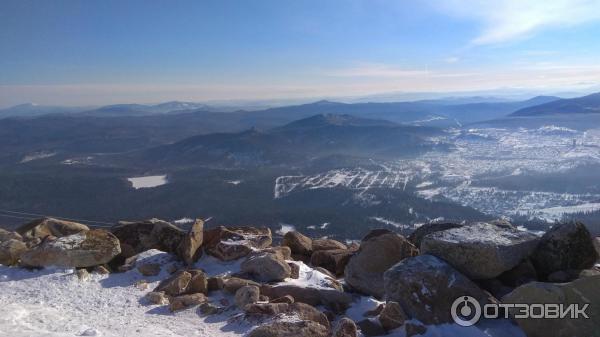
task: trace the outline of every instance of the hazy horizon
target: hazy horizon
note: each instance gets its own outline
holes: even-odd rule
[[[5,107],[28,102],[46,105],[98,105],[135,102],[190,101],[230,101],[307,100],[323,98],[349,98],[391,93],[429,93],[487,91],[509,88],[542,93],[565,92],[586,92],[598,86],[600,75],[599,56],[600,0],[521,1],[507,0],[489,3],[472,0],[423,1],[418,3],[386,1],[307,1],[290,3],[266,0],[257,2],[209,1],[154,2],[132,1],[61,1],[47,2],[25,1],[3,1],[0,5],[0,106]]]

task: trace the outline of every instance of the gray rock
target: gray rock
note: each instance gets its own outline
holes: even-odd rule
[[[87,226],[79,223],[51,218],[40,218],[42,219],[37,219],[30,222],[17,228],[16,232],[21,235],[24,241],[27,241],[37,239],[43,239],[49,236],[59,238],[90,230]]]
[[[165,305],[169,304],[169,300],[168,296],[166,296],[164,292],[148,292],[145,297],[151,304],[160,305]]]
[[[185,271],[179,271],[174,274],[168,278],[160,282],[158,286],[154,290],[154,292],[163,292],[170,296],[178,296],[186,293],[187,288],[192,278],[192,276],[189,272]]]
[[[226,261],[235,260],[246,256],[256,249],[263,249],[269,247],[272,242],[272,235],[269,228],[260,228],[243,226],[239,227],[225,227],[221,226],[204,232],[204,241],[205,251],[209,254],[216,257],[221,260]]]
[[[317,251],[330,250],[343,250],[347,249],[347,246],[340,242],[332,239],[314,239],[312,242],[312,247],[313,253]]]
[[[433,233],[455,228],[459,228],[465,225],[460,224],[450,223],[427,223],[420,227],[415,230],[407,239],[417,247],[420,248],[422,241],[425,236]]]
[[[290,231],[285,234],[283,239],[282,246],[286,246],[290,248],[292,254],[302,255],[306,256],[310,256],[312,253],[312,239],[296,231]]]
[[[464,296],[471,296],[477,300],[483,305],[495,300],[474,283],[443,260],[431,255],[418,255],[420,256],[405,259],[388,270],[384,276],[386,300],[398,302],[408,316],[427,324],[440,324],[452,322],[450,307],[455,299]]]
[[[248,285],[250,286],[245,286],[238,289],[235,295],[235,303],[238,308],[243,310],[249,304],[253,304],[259,301],[260,293],[259,287]]]
[[[27,245],[23,241],[15,239],[8,239],[8,240],[0,242],[0,264],[8,266],[19,264],[18,263],[22,254],[28,250]]]
[[[9,240],[13,239],[19,241],[23,241],[23,239],[21,235],[19,233],[5,230],[5,229],[0,228],[0,242],[8,241]]]
[[[502,227],[487,223],[476,223],[469,225],[433,233],[424,237],[421,244],[421,253],[436,256],[444,260],[471,279],[486,279],[493,278],[517,266],[520,262],[532,253],[540,239],[533,234],[515,229],[511,227]]]
[[[378,317],[379,321],[381,325],[386,331],[390,331],[398,328],[402,326],[408,318],[405,312],[397,302],[390,301],[385,304],[383,309],[380,313]]]
[[[589,305],[585,312],[589,316],[589,320],[584,318],[574,319],[569,317],[560,319],[515,319],[528,337],[547,337],[598,336],[600,329],[600,275],[578,279],[569,283],[559,284],[532,282],[519,287],[509,294],[502,298],[502,303],[519,304],[570,304]]]
[[[353,300],[350,294],[334,289],[330,289],[307,287],[292,285],[284,285],[286,284],[273,286],[267,285],[261,286],[261,293],[271,298],[279,298],[288,295],[294,298],[295,302],[300,302],[315,306],[323,305],[336,312],[342,312],[349,307]]]
[[[532,261],[541,278],[544,279],[554,272],[571,269],[586,269],[594,265],[598,258],[591,235],[584,224],[572,222],[553,226],[550,230],[543,235],[539,244],[531,256]]]
[[[204,221],[200,219],[196,219],[194,223],[186,235],[183,236],[178,246],[176,251],[178,256],[188,265],[190,265],[196,261],[201,255],[202,251],[200,248],[203,242]]]
[[[357,337],[358,333],[356,324],[350,319],[346,317],[344,317],[338,321],[333,331],[332,337]]]
[[[290,267],[280,254],[277,254],[265,252],[251,254],[241,265],[241,271],[250,274],[256,279],[265,282],[278,281],[282,281],[286,278],[290,277],[291,273],[291,269]]]
[[[258,327],[249,333],[247,337],[296,337],[300,336],[305,337],[327,337],[329,334],[329,330],[322,325],[311,321],[297,321],[293,322],[285,321],[276,321]]]
[[[403,259],[417,255],[419,250],[402,236],[388,231],[379,235],[367,235],[367,240],[362,242],[358,251],[350,259],[345,270],[345,281],[354,289],[363,293],[374,296],[378,298],[382,298],[384,294],[383,281],[383,273],[391,267]]]
[[[379,321],[375,319],[365,319],[358,322],[357,321],[357,326],[358,326],[362,334],[366,336],[380,336],[385,335],[387,334],[386,330],[382,327]]]
[[[21,261],[25,266],[40,267],[56,266],[58,267],[75,268],[91,267],[108,263],[121,252],[119,241],[115,236],[105,230],[95,229],[53,239],[54,240],[46,240],[39,245],[25,252],[21,256]]]
[[[178,296],[170,299],[169,308],[171,312],[185,309],[194,306],[199,305],[208,301],[207,297],[203,294],[197,293],[199,294],[191,294]]]
[[[118,238],[121,243],[122,249],[122,255],[127,258],[151,249],[156,249],[170,253],[177,254],[179,246],[188,233],[170,223],[157,219],[150,219],[150,220],[139,222],[129,222],[123,221],[111,228],[111,232]]]
[[[296,302],[289,305],[288,309],[288,313],[292,314],[298,317],[302,320],[314,321],[330,329],[330,324],[328,319],[326,315],[314,307],[310,305],[300,302]]]

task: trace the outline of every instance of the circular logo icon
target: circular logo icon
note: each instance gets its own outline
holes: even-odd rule
[[[473,325],[477,323],[480,318],[482,313],[481,306],[475,298],[468,296],[463,296],[456,299],[453,303],[451,307],[451,314],[454,322],[462,326],[468,327]]]

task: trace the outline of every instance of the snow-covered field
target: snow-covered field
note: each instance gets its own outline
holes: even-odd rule
[[[261,322],[243,320],[240,312],[232,307],[220,314],[211,316],[203,316],[196,307],[172,313],[164,306],[150,305],[144,298],[145,294],[153,289],[167,274],[164,270],[157,277],[144,277],[134,269],[127,272],[107,275],[91,274],[89,280],[79,280],[73,270],[47,269],[33,271],[0,265],[0,337],[55,337],[88,336],[119,337],[131,336],[148,337],[156,336],[181,337],[200,336],[207,337],[244,336]],[[523,335],[519,328],[505,321],[483,322],[477,326],[466,328],[450,324],[434,327],[430,327],[424,336],[499,337],[519,337]],[[327,276],[299,262],[300,266],[300,279],[288,279],[283,283],[321,288],[328,287]],[[204,255],[195,266],[204,269],[208,275],[223,275],[239,271],[241,260],[225,263]],[[354,304],[345,314],[355,321],[364,320],[364,313],[375,308],[380,302],[370,297],[356,296]],[[148,251],[141,256],[139,261],[167,265],[174,262],[170,255],[157,251]],[[233,304],[233,298],[219,291],[209,295],[210,302],[221,303],[225,300]],[[401,328],[388,335],[394,337],[404,337],[405,333]],[[148,281],[147,286],[139,286],[142,280]]]
[[[442,197],[496,216],[526,215],[551,220],[573,212],[598,210],[597,205],[600,194],[580,193],[556,193],[548,191],[532,191],[525,189],[508,190],[494,185],[478,186],[477,182],[483,180],[488,184],[494,180],[509,177],[556,173],[561,174],[580,166],[600,163],[600,129],[594,129],[583,132],[550,125],[536,129],[519,129],[515,130],[491,128],[460,130],[453,130],[444,141],[454,144],[454,150],[448,153],[432,152],[414,159],[379,162],[368,168],[360,167],[333,170],[314,175],[278,177],[275,182],[274,198],[282,198],[291,193],[303,190],[342,187],[353,189],[360,193],[380,187],[406,190],[407,186],[413,186],[418,196],[428,199]]]

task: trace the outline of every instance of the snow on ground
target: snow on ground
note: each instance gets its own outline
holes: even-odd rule
[[[159,281],[169,276],[165,269],[156,277],[144,277],[135,270],[107,275],[92,274],[87,282],[79,280],[72,269],[45,269],[32,271],[20,268],[0,266],[0,337],[71,337],[76,336],[131,337],[189,337],[194,336],[213,337],[241,336],[252,330],[257,323],[239,319],[239,311],[233,309],[217,315],[201,316],[196,307],[174,313],[169,312],[166,306],[150,305],[144,298],[145,294],[153,289]],[[505,321],[483,322],[476,327],[465,328],[454,325],[430,326],[424,336],[435,337],[447,336],[466,337],[523,337],[519,329]],[[292,284],[306,287],[331,288],[328,276],[313,269],[301,262],[295,261],[300,267],[300,279],[286,279],[282,284]],[[203,256],[194,266],[204,269],[208,275],[226,275],[237,272],[242,261],[222,262],[213,257]],[[381,302],[370,297],[357,296],[354,304],[345,314],[356,322],[364,319],[364,313],[377,307]],[[139,255],[138,263],[159,263],[164,266],[177,262],[173,256],[156,250],[152,250]],[[233,304],[233,297],[216,291],[209,296],[210,302],[219,303],[223,298]],[[405,333],[402,328],[390,333],[391,337],[404,337]],[[135,284],[142,280],[148,281],[148,285],[145,289]]]
[[[134,177],[126,179],[131,183],[133,188],[135,189],[156,187],[167,184],[167,175],[156,175],[154,176]]]
[[[108,275],[93,275],[89,281],[80,281],[71,270],[49,270],[29,271],[22,269],[0,266],[0,336],[9,337],[52,337],[85,336],[119,337],[126,336],[163,336],[167,337],[212,336],[236,336],[251,328],[237,323],[228,323],[226,314],[205,318],[200,316],[195,308],[171,314],[165,306],[148,305],[142,297],[157,285],[156,278],[145,291],[135,287],[134,283],[144,278],[136,271]]]

